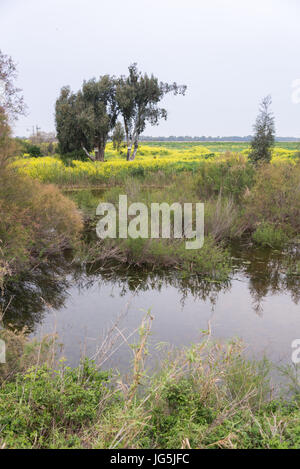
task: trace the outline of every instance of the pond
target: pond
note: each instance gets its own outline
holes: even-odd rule
[[[43,334],[56,332],[63,345],[63,354],[71,365],[76,365],[82,356],[97,357],[104,367],[116,367],[122,371],[129,369],[133,353],[129,346],[137,337],[136,332],[147,310],[151,310],[153,318],[149,349],[154,364],[161,351],[156,344],[167,343],[177,347],[198,342],[203,336],[203,331],[210,329],[213,338],[223,341],[235,338],[243,339],[247,347],[247,355],[259,358],[264,354],[276,364],[291,363],[292,341],[300,337],[300,287],[299,277],[286,277],[283,267],[284,255],[270,250],[256,248],[241,244],[230,247],[235,266],[230,280],[223,284],[205,281],[195,276],[184,278],[179,273],[155,272],[144,269],[129,269],[119,265],[84,267],[71,264],[67,252],[63,259],[51,261],[51,267],[41,267],[26,275],[18,282],[10,282],[2,301],[5,310],[4,326],[19,328],[26,326],[31,335],[39,337]],[[103,346],[104,336],[107,340]]]

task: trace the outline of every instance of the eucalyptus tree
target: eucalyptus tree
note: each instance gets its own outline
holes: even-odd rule
[[[140,136],[144,130],[147,123],[157,126],[160,119],[167,119],[167,110],[158,106],[160,102],[166,94],[171,93],[175,95],[180,94],[185,94],[186,86],[178,86],[175,82],[171,84],[160,82],[153,75],[149,76],[138,71],[137,64],[133,63],[129,68],[129,76],[121,76],[118,80],[116,88],[116,99],[118,107],[123,118],[127,145],[127,160],[134,160],[138,147]]]
[[[118,113],[115,95],[116,83],[114,78],[104,74],[99,80],[93,79],[84,82],[81,89],[75,94],[71,92],[69,87],[64,87],[56,103],[56,123],[57,135],[60,145],[61,151],[66,152],[82,148],[86,155],[92,160],[104,161],[104,157],[105,149],[109,134],[114,127],[116,122]],[[90,153],[95,147],[95,157]]]
[[[59,150],[62,154],[81,149],[83,145],[86,148],[91,149],[91,143],[81,128],[79,120],[79,116],[82,111],[82,102],[79,98],[78,93],[73,93],[68,85],[61,89],[60,95],[56,102],[55,109],[55,117],[57,136],[59,143]]]
[[[250,159],[254,164],[258,164],[260,162],[270,162],[271,158],[271,150],[275,143],[275,121],[274,116],[270,109],[272,102],[271,96],[267,95],[261,102],[259,109],[259,113],[255,122],[254,127],[255,134],[251,142],[251,150],[249,156]]]

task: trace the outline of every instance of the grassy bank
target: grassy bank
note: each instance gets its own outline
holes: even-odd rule
[[[132,265],[175,268],[184,274],[195,273],[216,280],[225,280],[231,274],[231,260],[226,246],[232,242],[243,238],[244,242],[281,250],[298,241],[300,230],[300,191],[299,187],[300,173],[300,165],[287,163],[266,165],[256,169],[243,159],[228,157],[225,163],[221,162],[202,167],[192,176],[186,173],[178,173],[162,187],[149,187],[146,178],[127,177],[121,186],[112,187],[101,194],[94,193],[90,190],[76,191],[67,194],[90,218],[90,228],[92,235],[92,242],[88,250],[87,257],[90,262],[111,259]],[[128,205],[134,202],[143,202],[148,208],[148,235],[150,228],[150,204],[154,202],[178,203],[182,206],[187,201],[194,203],[201,202],[205,203],[204,246],[199,250],[186,250],[185,239],[175,239],[172,231],[170,239],[115,239],[97,240],[95,233],[97,220],[94,216],[99,201],[110,202],[118,209],[119,194],[127,194]]]
[[[295,387],[289,399],[281,397],[274,389],[268,377],[269,365],[266,361],[256,362],[245,360],[242,345],[235,341],[222,345],[212,342],[205,334],[201,343],[182,350],[169,350],[159,366],[159,371],[148,374],[145,362],[147,354],[147,339],[151,326],[151,316],[147,315],[141,327],[139,339],[132,347],[132,372],[126,380],[115,370],[101,372],[97,363],[86,359],[75,369],[68,368],[63,359],[55,361],[55,340],[46,337],[41,344],[28,343],[23,336],[7,332],[5,338],[10,341],[10,354],[6,368],[1,367],[0,402],[0,447],[5,448],[214,448],[300,448],[300,426],[299,387]]]
[[[166,268],[177,269],[185,275],[195,273],[217,281],[227,279],[231,271],[231,261],[226,246],[231,241],[245,237],[252,243],[280,250],[298,238],[300,229],[300,195],[299,191],[300,163],[294,156],[296,150],[281,150],[293,154],[279,156],[274,154],[271,164],[256,168],[249,163],[245,154],[222,153],[211,158],[204,147],[195,146],[178,150],[161,147],[142,146],[138,158],[132,162],[127,162],[113,154],[106,163],[98,163],[75,161],[69,166],[54,158],[39,158],[18,160],[13,163],[12,173],[18,168],[16,177],[27,179],[31,175],[34,193],[45,194],[46,202],[36,196],[37,200],[35,207],[50,204],[51,199],[59,208],[56,216],[62,221],[57,226],[60,236],[72,237],[71,232],[80,238],[80,223],[75,226],[75,206],[68,205],[67,200],[54,187],[46,189],[38,180],[54,181],[64,187],[87,185],[90,189],[67,194],[88,215],[93,214],[100,200],[117,204],[119,194],[127,194],[129,204],[136,201],[143,202],[149,207],[151,202],[183,203],[187,202],[205,202],[205,246],[199,250],[186,250],[184,239],[134,239],[121,239],[98,241],[94,237],[88,247],[84,246],[78,252],[93,263],[109,259],[132,265],[146,265],[155,268]],[[103,183],[107,190],[101,195],[92,194],[91,188]],[[48,222],[53,223],[50,213],[56,210],[48,208]],[[28,234],[31,243],[35,238],[33,234]],[[89,227],[95,233],[95,223]],[[40,249],[37,241],[36,251]],[[275,148],[276,153],[282,151]]]

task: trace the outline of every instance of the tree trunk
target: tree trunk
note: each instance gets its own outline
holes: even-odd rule
[[[127,145],[127,151],[126,160],[128,161],[130,160],[131,150],[131,141],[129,133],[129,131],[126,119],[125,120],[125,116],[124,119],[124,126],[126,139]]]
[[[138,149],[138,143],[136,142],[135,141],[134,148],[132,155],[130,159],[133,160],[134,160]]]
[[[104,161],[105,151],[105,143],[99,142],[98,145],[95,150],[95,160],[98,161]]]
[[[127,161],[130,161],[131,157],[131,150],[132,146],[130,145],[128,145],[127,148]]]

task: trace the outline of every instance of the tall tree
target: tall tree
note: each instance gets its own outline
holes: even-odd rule
[[[77,94],[72,93],[68,87],[63,88],[59,97],[56,103],[56,121],[57,135],[62,152],[82,148],[88,157],[92,160],[104,161],[104,154],[109,132],[114,128],[118,113],[115,97],[115,79],[108,75],[104,75],[97,81],[94,79],[84,82],[81,90]],[[95,158],[90,152],[95,147]]]
[[[146,124],[157,125],[160,119],[167,119],[167,113],[166,109],[157,107],[165,95],[171,92],[175,95],[180,94],[185,94],[186,86],[179,86],[175,83],[171,84],[160,82],[153,75],[149,76],[138,71],[137,64],[132,64],[129,68],[129,77],[121,76],[118,81],[116,91],[116,98],[118,106],[123,118],[127,145],[127,160],[134,160],[138,147],[140,134],[144,131]]]
[[[59,150],[62,154],[71,152],[82,148],[82,145],[91,150],[91,143],[86,137],[79,124],[78,116],[81,111],[81,107],[78,98],[78,94],[73,93],[68,86],[61,88],[60,95],[56,102],[55,109],[55,116],[57,136],[59,143]]]
[[[82,90],[79,94],[79,98],[82,102],[82,110],[78,118],[80,126],[88,137],[93,145],[96,149],[96,160],[104,161],[104,154],[107,141],[109,134],[114,127],[117,119],[118,113],[115,97],[115,79],[108,75],[104,75],[97,81],[94,79],[88,81],[83,84]],[[87,154],[92,160],[91,155]]]
[[[259,113],[257,117],[256,121],[254,125],[254,130],[255,134],[251,142],[251,151],[249,157],[254,164],[258,164],[260,162],[270,162],[271,158],[271,150],[275,143],[275,121],[274,116],[270,109],[272,102],[271,96],[269,95],[262,99],[259,109]]]

